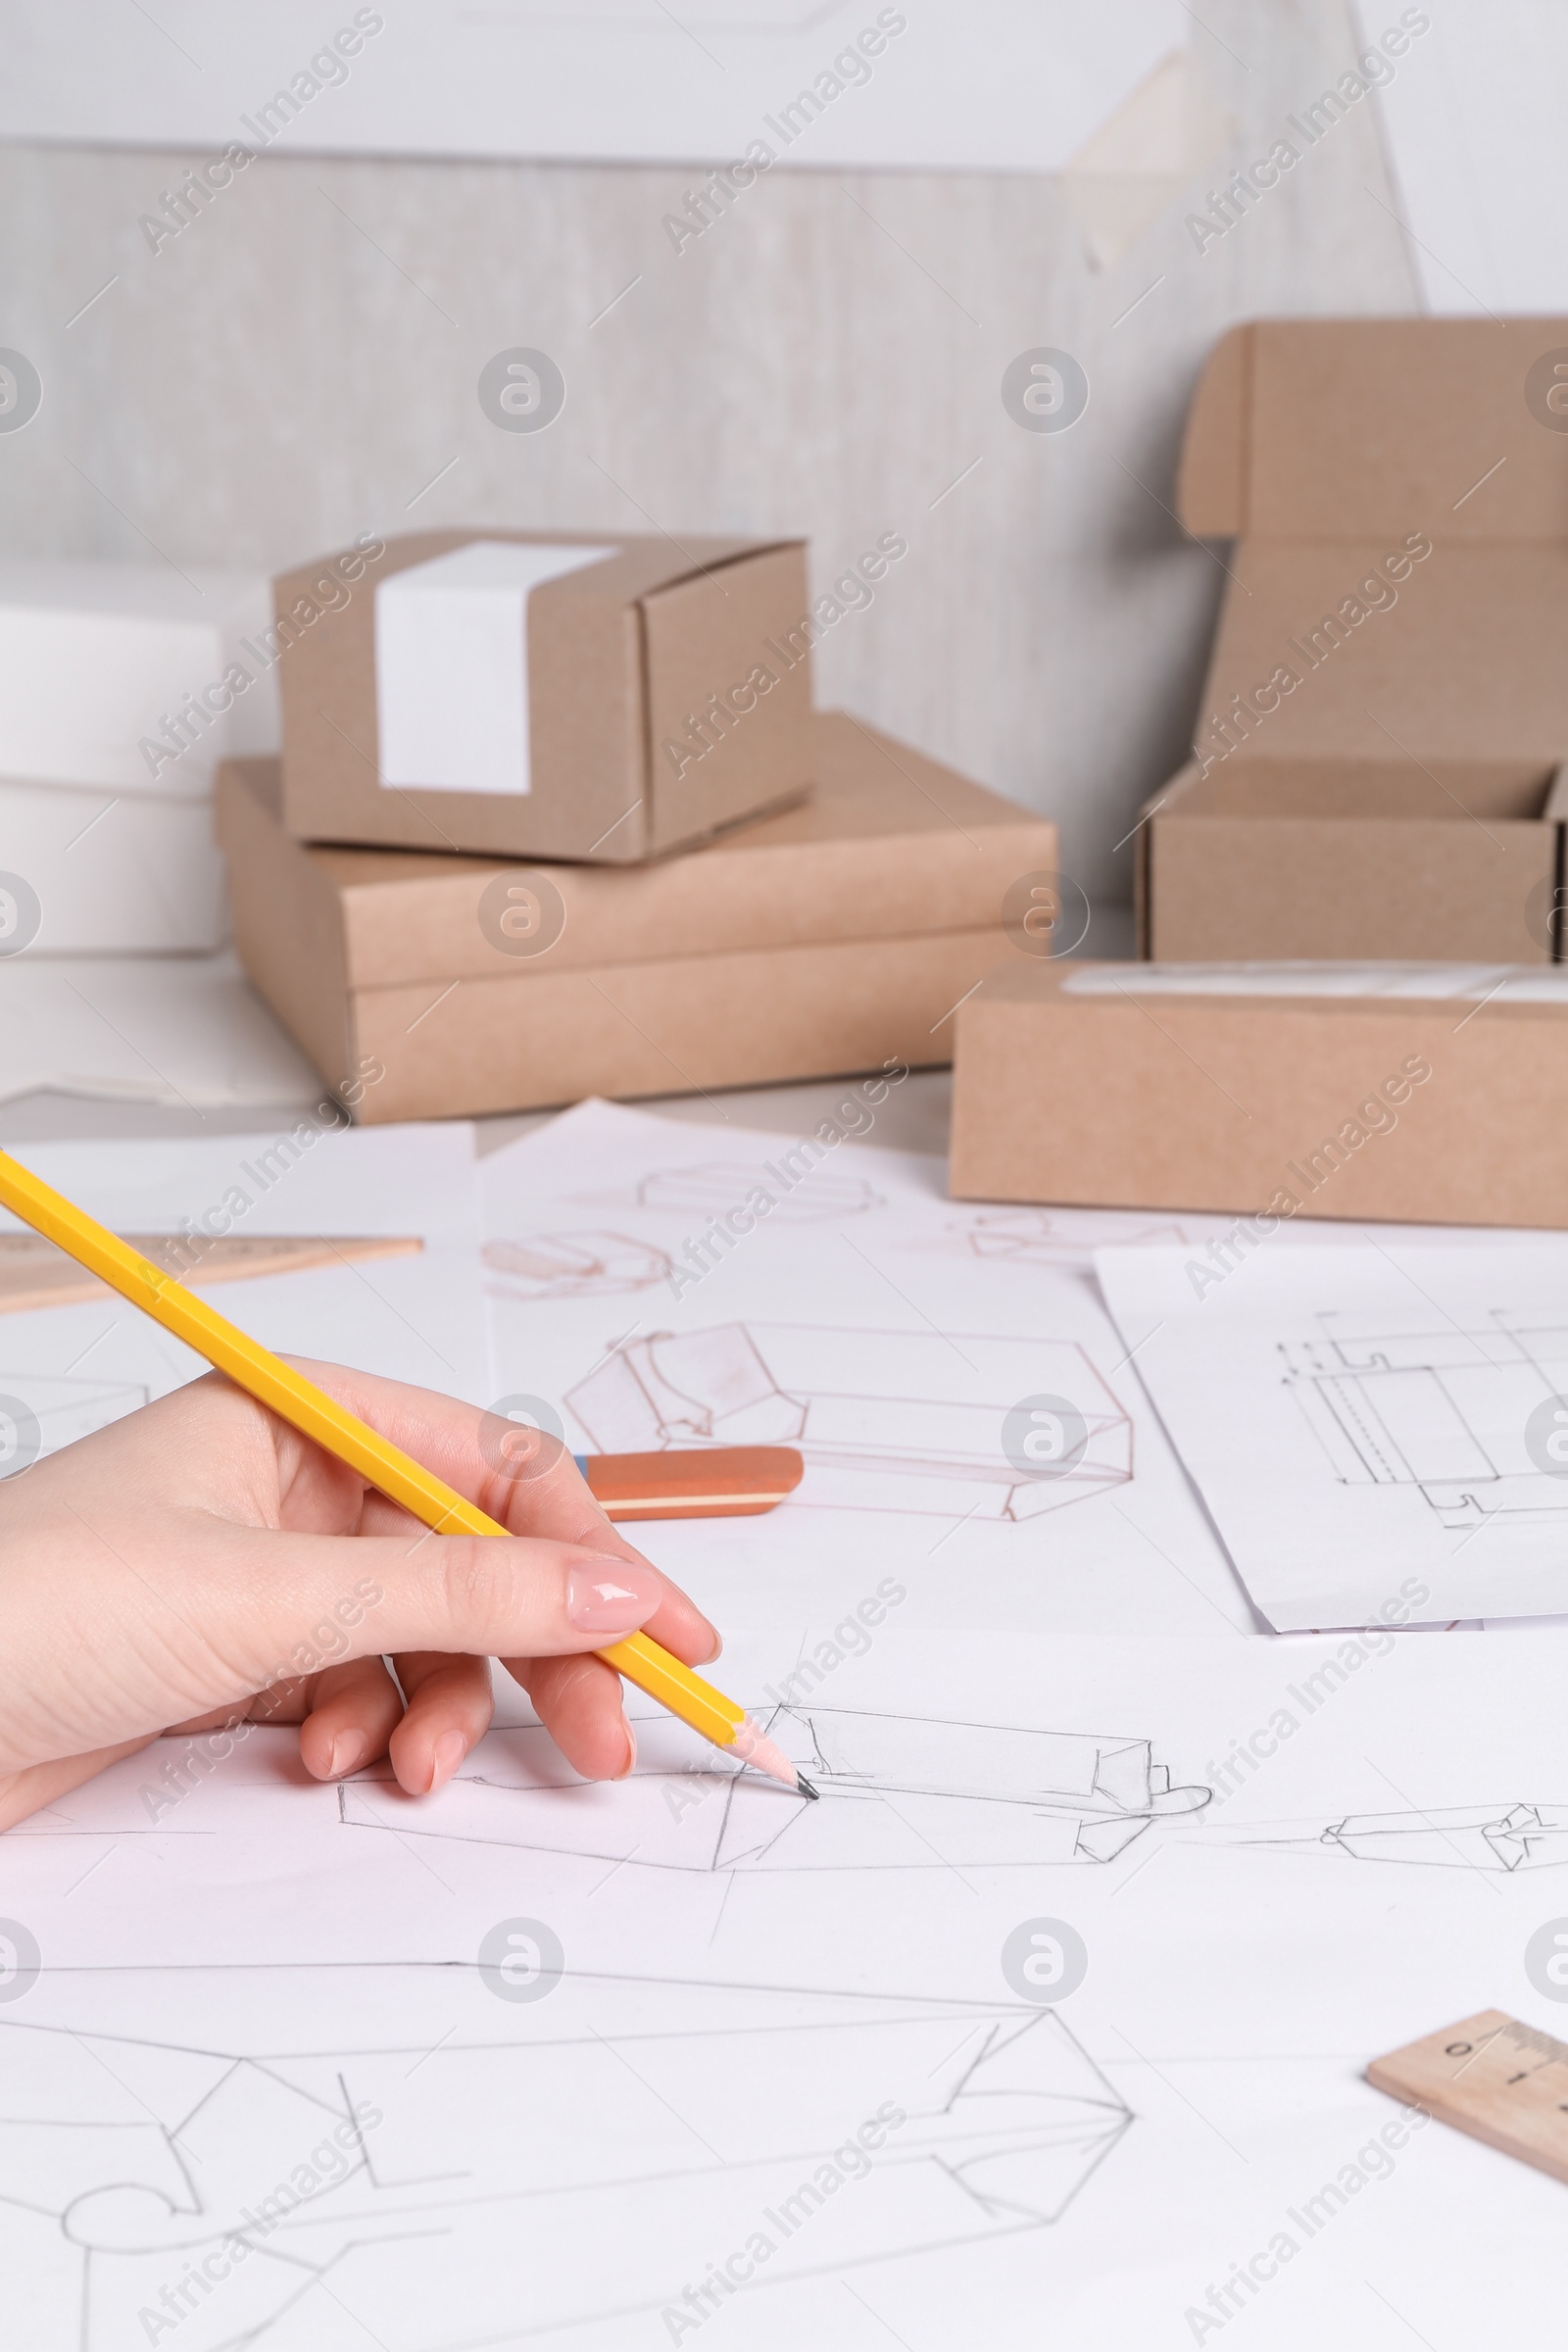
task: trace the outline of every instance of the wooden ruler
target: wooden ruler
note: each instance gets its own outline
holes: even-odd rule
[[[1427,2110],[1432,2116],[1568,2183],[1568,2045],[1496,2010],[1480,2013],[1371,2063],[1366,2077],[1375,2087]]]
[[[124,1237],[146,1256],[196,1287],[225,1281],[327,1267],[345,1262],[417,1253],[424,1244],[416,1237],[201,1237],[133,1235]],[[0,1235],[0,1314],[74,1303],[110,1295],[106,1286],[42,1236],[26,1233]]]

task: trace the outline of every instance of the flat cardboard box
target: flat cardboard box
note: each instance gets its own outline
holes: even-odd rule
[[[1138,843],[1141,952],[1155,958],[1482,956],[1524,962],[1556,960],[1563,802],[1552,781],[1568,747],[1568,437],[1544,400],[1554,353],[1568,346],[1568,318],[1263,320],[1231,330],[1211,354],[1190,411],[1176,497],[1182,522],[1194,536],[1235,540],[1225,560],[1228,582],[1189,764],[1149,804]]]
[[[219,778],[219,832],[229,865],[235,944],[253,983],[334,1087],[370,1062],[385,1070],[354,1107],[365,1121],[527,1109],[598,1095],[623,1098],[844,1074],[898,1060],[930,1066],[950,1059],[953,1007],[1007,948],[1001,903],[1020,877],[1055,868],[1055,826],[841,713],[815,720],[815,787],[808,801],[727,834],[690,856],[630,871],[567,864],[534,868],[414,853],[305,847],[279,822],[276,762],[233,761]],[[509,937],[510,904],[548,917]]]
[[[1568,1227],[1568,972],[1538,967],[1025,963],[1021,958],[993,972],[958,1013],[950,1186],[956,1198],[1332,1218]]]
[[[822,630],[808,609],[803,543],[447,529],[382,542],[373,537],[276,580],[274,594],[283,710],[283,824],[299,840],[630,864],[690,845],[800,795],[811,781],[810,643]]]

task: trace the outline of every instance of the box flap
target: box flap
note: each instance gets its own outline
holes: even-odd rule
[[[741,819],[761,806],[796,799],[810,781],[812,760],[810,639],[820,632],[809,623],[804,545],[796,543],[753,554],[746,563],[696,572],[646,594],[641,606],[647,686],[648,770],[652,785],[647,841],[655,854]],[[778,617],[801,615],[793,630]]]
[[[1568,543],[1434,540],[1419,531],[1355,540],[1291,541],[1252,536],[1237,547],[1193,745],[1203,764],[1245,750],[1249,757],[1349,755],[1382,760],[1520,758],[1554,765],[1568,740]]]
[[[1230,329],[1211,352],[1201,373],[1190,407],[1178,474],[1177,503],[1183,524],[1197,536],[1237,537],[1247,528],[1246,497],[1249,450],[1252,345],[1257,329],[1250,322]]]
[[[1259,321],[1230,331],[1211,354],[1190,413],[1178,486],[1181,519],[1198,534],[1360,542],[1421,530],[1435,540],[1568,543],[1568,436],[1545,404],[1557,356],[1568,362],[1568,318],[1392,318]]]

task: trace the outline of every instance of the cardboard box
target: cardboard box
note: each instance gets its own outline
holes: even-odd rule
[[[1568,768],[1528,761],[1454,761],[1436,757],[1420,770],[1361,760],[1238,760],[1205,774],[1193,762],[1174,779],[1145,833],[1140,947],[1156,959],[1496,957],[1523,964],[1554,961],[1562,901],[1564,816],[1568,816]]]
[[[339,555],[282,576],[273,586],[284,710],[283,824],[298,839],[627,864],[664,854],[800,796],[811,779],[810,643],[822,630],[808,609],[803,543],[690,539],[448,530],[382,542],[368,535]]]
[[[1568,612],[1568,420],[1551,406],[1568,318],[1261,321],[1231,330],[1210,356],[1190,412],[1177,493],[1181,520],[1192,534],[1236,541],[1190,765],[1152,801],[1138,840],[1142,952],[1156,958],[1271,956],[1557,958],[1563,800],[1552,781],[1568,745],[1568,668],[1559,658]]]
[[[0,780],[106,788],[113,793],[206,801],[219,760],[232,755],[274,752],[279,739],[275,681],[262,656],[243,652],[247,632],[260,634],[268,618],[269,587],[263,576],[216,570],[182,575],[170,566],[8,558],[0,562]]]
[[[219,779],[219,837],[228,858],[236,947],[254,984],[333,1086],[370,1063],[385,1071],[355,1106],[365,1121],[473,1114],[562,1103],[592,1094],[622,1098],[780,1081],[949,1059],[953,1010],[1006,947],[1002,901],[1019,879],[1055,866],[1055,827],[841,713],[816,720],[815,787],[808,801],[725,836],[685,858],[629,871],[568,864],[536,869],[459,858],[301,846],[282,829],[275,762],[232,762]]]
[[[1316,1217],[1568,1227],[1568,972],[1528,967],[1074,964],[1019,960],[996,970],[958,1013],[950,1190],[959,1198]]]

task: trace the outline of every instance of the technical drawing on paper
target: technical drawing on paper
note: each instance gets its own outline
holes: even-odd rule
[[[1507,1875],[1568,1862],[1568,1806],[1501,1802],[1490,1805],[1346,1815],[1321,1830],[1305,1822],[1238,1827],[1227,1842],[1303,1851],[1326,1848],[1358,1861],[1460,1867]]]
[[[1137,1227],[1125,1212],[1015,1208],[981,1211],[953,1221],[940,1237],[902,1245],[911,1250],[1054,1268],[1075,1268],[1089,1265],[1097,1249],[1104,1247],[1186,1244],[1190,1237],[1180,1225],[1167,1222]]]
[[[1176,1786],[1147,1740],[903,1717],[875,1712],[793,1704],[764,1715],[765,1729],[822,1792],[813,1804],[714,1753],[693,1765],[690,1740],[661,1712],[640,1718],[634,1774],[610,1788],[576,1780],[540,1725],[490,1734],[472,1769],[427,1799],[402,1799],[389,1777],[344,1783],[339,1793],[341,1819],[354,1828],[570,1854],[645,1867],[708,1872],[898,1870],[1111,1862],[1153,1825],[1191,1817],[1211,1800],[1207,1786]],[[808,1660],[790,1680],[822,1679]]]
[[[672,1262],[664,1251],[652,1244],[611,1231],[589,1230],[552,1233],[485,1242],[480,1257],[491,1278],[486,1287],[491,1298],[527,1302],[629,1294],[668,1279]]]
[[[1321,1841],[1356,1859],[1427,1863],[1511,1872],[1568,1861],[1568,1806],[1515,1805],[1348,1816],[1323,1830]]]
[[[642,1178],[636,1186],[636,1200],[643,1207],[717,1216],[744,1205],[753,1190],[766,1191],[774,1203],[767,1212],[767,1223],[782,1225],[808,1223],[860,1214],[886,1204],[868,1181],[790,1164],[806,1147],[781,1144],[777,1163],[708,1162],[688,1167],[661,1169]]]
[[[706,1445],[790,1444],[804,1454],[808,1476],[790,1504],[893,1510],[1019,1522],[1131,1479],[1133,1423],[1078,1344],[975,1335],[735,1322],[680,1333],[656,1332],[616,1346],[565,1398],[600,1451],[636,1451]],[[1044,1395],[1065,1397],[1083,1419],[1086,1443],[1071,1468],[1056,1476],[1029,1476],[1003,1451],[1003,1422],[1022,1398]]]
[[[569,1966],[541,1984],[537,1943],[488,1966],[368,1967],[75,1972],[35,2023],[0,2010],[0,2243],[17,2341],[120,2352],[179,2329],[206,2352],[361,2340],[430,2352],[674,2304],[724,2251],[769,2235],[766,2285],[1057,2224],[1135,2118],[1052,2009],[595,1977]],[[174,2027],[150,2028],[149,2004]]]
[[[57,1377],[0,1369],[0,1478],[16,1474],[39,1456],[49,1454],[125,1416],[149,1402],[149,1389],[138,1384]],[[37,1426],[37,1444],[24,1442],[20,1423],[30,1413]]]
[[[1281,1343],[1285,1382],[1342,1484],[1405,1486],[1418,1490],[1445,1529],[1469,1530],[1491,1521],[1568,1521],[1568,1480],[1542,1472],[1526,1451],[1526,1429],[1532,1414],[1552,1395],[1568,1392],[1568,1312],[1555,1322],[1524,1310],[1494,1311],[1487,1326],[1466,1331],[1439,1313],[1416,1313],[1391,1329],[1390,1317],[1324,1311],[1313,1339]]]

